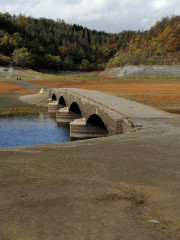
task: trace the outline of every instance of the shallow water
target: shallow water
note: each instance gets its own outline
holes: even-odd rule
[[[38,117],[37,115],[33,116],[9,117],[0,118],[0,147],[9,147],[29,145],[51,144],[56,143],[62,142],[66,142],[70,141],[69,130],[69,124],[58,124],[52,119],[48,117],[48,115],[41,114]]]

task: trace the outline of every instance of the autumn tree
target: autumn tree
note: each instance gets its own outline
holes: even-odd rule
[[[68,50],[66,46],[62,45],[63,46],[59,46],[58,49],[59,53],[61,58],[63,59],[67,56]]]
[[[10,58],[1,54],[0,55],[0,63],[1,65],[5,65],[9,64],[10,60]]]
[[[83,71],[88,71],[90,68],[90,63],[87,59],[83,59],[81,62],[81,66]]]
[[[46,62],[48,70],[49,69],[60,69],[62,66],[62,61],[60,57],[58,56],[54,56],[50,54],[46,54],[45,57]]]
[[[31,53],[28,52],[27,48],[21,48],[19,49],[15,49],[12,55],[13,64],[17,66],[26,67],[32,67],[34,64],[34,59],[32,57]]]

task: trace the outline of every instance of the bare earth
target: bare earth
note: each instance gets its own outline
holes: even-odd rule
[[[42,146],[31,146],[0,149],[0,240],[7,240],[108,240],[163,240],[180,240],[180,140],[180,120],[178,116],[163,118],[146,118],[146,127],[138,131],[117,136],[58,144]]]

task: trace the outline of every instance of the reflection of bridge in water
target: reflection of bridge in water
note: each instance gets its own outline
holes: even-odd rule
[[[135,126],[130,119],[134,119],[156,117],[167,117],[166,113],[163,112],[142,104],[134,102],[124,99],[109,95],[96,91],[87,90],[81,89],[63,89],[53,88],[49,90],[49,97],[48,112],[56,115],[56,122],[70,122],[70,136],[75,138],[92,137],[96,137],[121,134],[125,132],[129,129],[130,130]]]

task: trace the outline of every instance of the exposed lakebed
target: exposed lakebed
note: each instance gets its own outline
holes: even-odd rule
[[[7,117],[0,117],[0,148],[6,147],[10,147],[30,145],[50,144],[62,142],[66,142],[70,141],[69,130],[69,124],[57,124],[53,119],[49,118],[47,114],[43,114],[37,115],[19,116]]]

